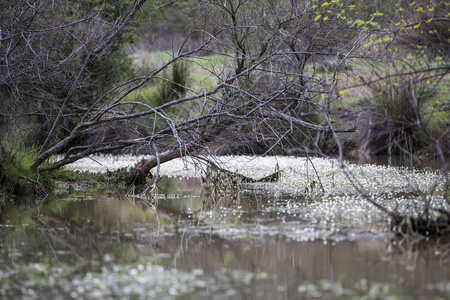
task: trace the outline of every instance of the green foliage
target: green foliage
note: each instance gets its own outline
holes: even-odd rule
[[[179,61],[171,65],[171,69],[169,74],[165,73],[162,77],[168,81],[163,80],[159,86],[159,92],[157,97],[153,100],[156,105],[160,105],[177,98],[181,98],[185,91],[185,87],[187,84],[189,75],[188,72],[188,68],[186,62]]]
[[[217,82],[217,77],[211,75],[214,73],[221,73],[225,67],[225,59],[220,56],[206,56],[204,57],[198,57],[187,60],[180,61],[170,66],[161,74],[160,79],[156,78],[152,80],[142,88],[132,93],[124,99],[128,101],[141,101],[155,108],[168,102],[174,99],[179,99],[193,95],[192,91],[184,89],[185,85],[193,90],[198,91],[209,91]],[[167,52],[146,52],[134,55],[134,66],[137,73],[141,74],[145,74],[161,66],[172,58]],[[176,107],[170,107],[164,111],[172,118],[176,120],[181,118],[185,118],[189,114],[193,114],[198,113],[197,106],[192,102],[177,105]],[[153,129],[154,121],[153,118],[150,122]]]
[[[34,126],[35,134],[21,135],[26,139],[27,144],[42,145],[60,112],[64,112],[63,123],[53,134],[52,141],[64,138],[78,123],[86,111],[101,95],[132,75],[131,59],[124,53],[123,46],[132,42],[132,34],[122,31],[112,44],[93,59],[89,59],[90,53],[108,37],[114,29],[112,25],[118,22],[127,12],[132,1],[101,0],[85,0],[81,1],[62,1],[52,4],[44,1],[38,10],[30,10],[26,1],[13,1],[9,5],[1,4],[0,15],[0,29],[10,28],[2,31],[4,38],[0,50],[0,96],[2,100],[0,104],[0,111],[5,112],[4,116],[9,115],[14,117],[1,119],[2,132]],[[0,135],[0,144],[5,143],[6,135]],[[10,11],[22,11],[17,18]],[[11,49],[7,55],[1,49]],[[71,105],[64,105],[67,98]]]
[[[155,108],[175,99],[181,99],[187,92],[186,87],[191,81],[190,69],[188,63],[184,61],[177,61],[169,66],[167,70],[163,72],[161,76],[151,81],[142,89],[127,97],[127,100],[134,99],[138,99]],[[139,72],[145,73],[161,63],[170,58],[163,53],[157,54],[153,54],[145,55],[146,58],[140,58],[137,67]],[[171,107],[165,112],[169,114],[173,117],[180,113],[182,113],[183,107],[178,107],[175,109]]]
[[[404,0],[398,8],[397,18],[393,20],[394,32],[398,32],[395,41],[399,46],[406,48],[416,55],[424,54],[431,58],[436,58],[442,60],[450,60],[450,31],[447,29],[450,28],[450,2],[441,0],[439,1],[418,0],[407,4]]]
[[[48,174],[39,174],[31,170],[30,167],[37,154],[36,149],[24,146],[22,142],[19,142],[14,144],[10,143],[6,144],[2,149],[0,159],[0,194],[3,198],[9,195],[25,195],[40,194],[51,191],[54,187],[54,186]]]
[[[0,197],[4,199],[13,196],[39,196],[52,191],[56,188],[57,183],[61,184],[61,188],[67,188],[70,192],[77,188],[82,188],[84,189],[92,187],[111,186],[122,188],[124,187],[123,178],[127,174],[126,170],[118,170],[115,172],[109,172],[105,174],[93,174],[76,172],[64,169],[58,169],[51,173],[46,172],[42,173],[37,173],[31,170],[30,167],[38,152],[33,148],[22,146],[24,145],[15,144],[4,148],[1,153],[0,166]]]
[[[315,16],[314,21],[322,24],[346,26],[368,32],[379,27],[384,25],[388,19],[392,16],[395,11],[393,8],[397,2],[395,1],[366,1],[344,0],[332,0],[328,1],[318,0],[312,0],[313,5],[312,6]]]
[[[450,78],[446,77],[442,81],[439,85],[436,85],[437,92],[434,98],[427,105],[424,111],[424,120],[427,126],[429,133],[440,143],[443,153],[449,157],[450,157],[450,143],[447,142],[450,140],[450,98],[447,96],[450,95]]]

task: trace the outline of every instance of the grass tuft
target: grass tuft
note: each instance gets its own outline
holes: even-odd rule
[[[369,154],[404,154],[411,155],[419,148],[429,148],[430,142],[420,126],[419,125],[419,118],[423,120],[428,107],[437,93],[437,89],[429,84],[420,81],[416,82],[411,78],[387,77],[385,80],[369,84],[373,97],[365,103],[366,113],[359,122],[358,127],[361,139],[362,151]]]
[[[19,143],[9,143],[2,148],[0,160],[0,195],[4,198],[9,195],[14,195],[18,196],[23,195],[31,195],[44,194],[54,189],[54,186],[48,174],[40,174],[34,171],[30,168],[37,154],[37,150],[32,147],[26,147]]]

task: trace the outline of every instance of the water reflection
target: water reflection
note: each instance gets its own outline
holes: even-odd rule
[[[397,241],[373,226],[379,219],[350,230],[337,222],[332,229],[298,212],[294,214],[277,208],[288,206],[289,197],[273,197],[249,190],[239,195],[226,195],[213,199],[201,194],[200,182],[193,180],[166,179],[160,183],[161,193],[156,203],[150,204],[135,198],[124,197],[124,192],[115,193],[106,191],[88,195],[84,194],[60,196],[34,205],[20,206],[3,206],[1,212],[0,249],[1,253],[0,296],[21,298],[58,298],[81,297],[86,299],[103,298],[146,298],[150,297],[224,299],[271,299],[371,297],[404,296],[415,297],[448,296],[450,292],[450,272],[449,243],[441,241]],[[306,234],[312,241],[301,242]]]

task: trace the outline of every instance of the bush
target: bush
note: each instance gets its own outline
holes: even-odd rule
[[[365,102],[366,114],[359,120],[358,129],[360,135],[362,153],[373,154],[402,154],[413,155],[415,148],[429,146],[429,142],[418,124],[418,118],[423,118],[427,102],[431,100],[436,93],[436,89],[422,82],[413,83],[409,78],[389,77],[387,79],[374,83],[368,85],[372,92],[373,98]]]

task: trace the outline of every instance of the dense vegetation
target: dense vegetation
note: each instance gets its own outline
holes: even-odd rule
[[[155,155],[128,175],[131,182],[162,162],[178,157],[197,154],[269,154],[332,155],[342,159],[345,153],[358,151],[361,155],[402,155],[412,160],[421,160],[433,157],[441,159],[446,180],[441,188],[448,202],[449,181],[446,160],[450,153],[450,105],[448,97],[450,58],[449,5],[444,1],[357,1],[351,0],[275,1],[267,0],[195,1],[95,0],[73,1],[2,1],[0,5],[0,178],[2,194],[19,193],[26,185],[38,191],[46,191],[48,174],[67,164],[94,153],[118,152],[147,153]]]

